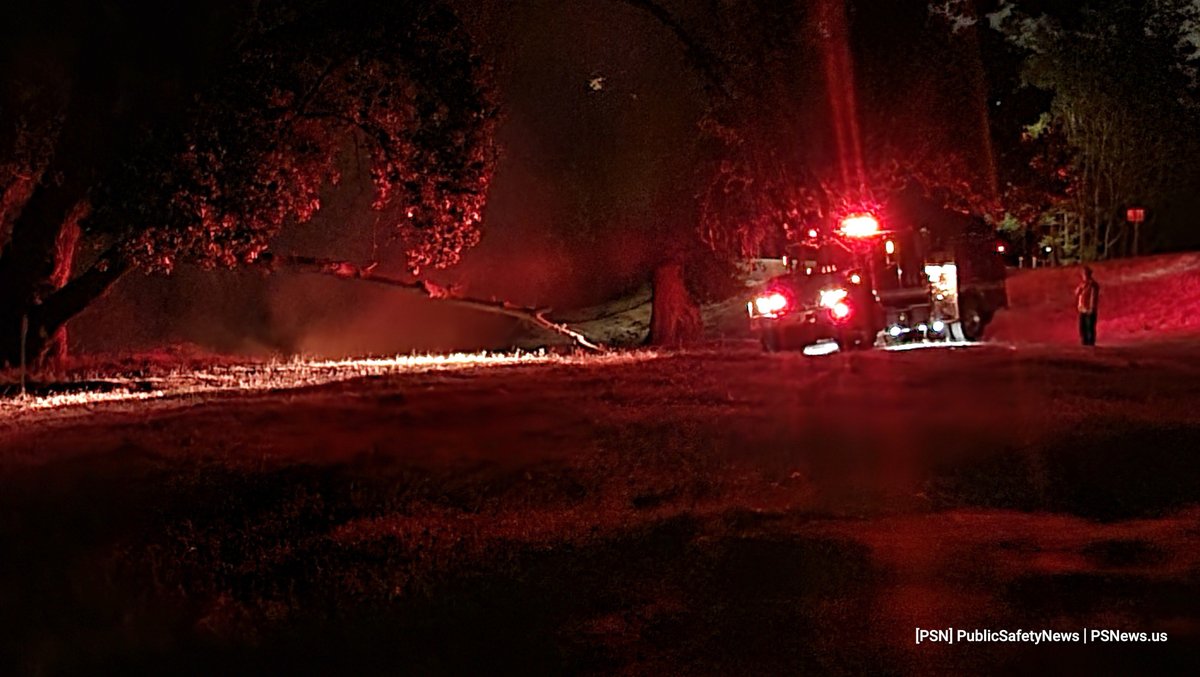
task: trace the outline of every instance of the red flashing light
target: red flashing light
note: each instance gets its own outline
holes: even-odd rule
[[[1006,252],[1006,246],[1003,244],[998,244],[996,248],[997,253],[1001,253],[1002,254]]]
[[[848,292],[846,289],[839,288],[820,291],[819,304],[828,310],[830,314],[835,321],[843,321],[851,315],[851,308],[848,302]]]
[[[841,222],[840,231],[844,236],[859,238],[876,236],[880,231],[880,225],[878,219],[873,215],[864,213],[852,215],[843,218]]]

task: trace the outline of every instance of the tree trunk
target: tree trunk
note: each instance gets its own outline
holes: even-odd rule
[[[61,325],[42,341],[34,318],[38,306],[62,288],[69,280],[80,232],[78,222],[87,215],[88,205],[78,197],[86,191],[86,184],[65,181],[58,185],[40,186],[34,193],[14,223],[12,235],[0,258],[0,364],[13,364],[20,357],[17,343],[22,318],[28,317],[30,324],[30,353],[26,356],[31,364],[41,361],[53,342],[57,342],[50,356],[65,356],[66,336]]]
[[[75,311],[63,317],[64,304],[51,300],[76,284],[66,282],[71,272],[79,223],[86,215],[86,198],[97,177],[114,159],[125,131],[124,109],[118,105],[121,82],[117,71],[110,69],[104,55],[111,48],[99,34],[85,41],[76,55],[66,107],[62,112],[62,127],[54,143],[52,155],[42,177],[14,220],[10,238],[0,253],[0,364],[13,364],[20,358],[19,337],[22,318],[29,318],[29,362],[43,358],[58,336],[65,347],[65,333],[60,334],[67,320],[87,305],[77,305],[86,296],[78,286],[69,296]],[[111,285],[112,277],[86,301],[92,301]],[[89,277],[87,283],[95,283],[107,275]],[[101,9],[94,9],[96,18],[102,16]]]
[[[35,320],[38,306],[51,297],[69,278],[79,234],[79,221],[87,215],[86,196],[95,174],[86,153],[74,152],[84,131],[72,129],[65,132],[56,153],[56,160],[47,169],[44,180],[37,185],[13,222],[10,238],[0,253],[0,364],[14,364],[19,357],[18,335],[22,317],[29,317],[30,328],[28,357],[31,364],[41,356],[60,326],[43,338]]]
[[[0,365],[16,365],[21,359],[21,326],[24,318],[28,323],[24,357],[29,364],[39,364],[59,355],[63,345],[55,342],[59,336],[65,341],[65,328],[68,321],[106,293],[111,286],[131,268],[115,247],[100,257],[90,269],[68,282],[41,302],[24,305],[9,303],[3,305],[4,314],[0,316]]]
[[[55,244],[55,266],[51,275],[50,282],[55,291],[62,289],[70,280],[74,264],[76,250],[81,233],[80,221],[86,217],[90,211],[90,205],[85,200],[76,206],[66,220]],[[41,356],[45,361],[54,362],[63,360],[67,357],[69,346],[67,326],[64,324],[53,333]]]
[[[698,341],[702,335],[703,325],[699,308],[692,298],[685,285],[682,263],[677,262],[668,262],[659,266],[654,272],[652,310],[649,340],[650,345],[679,348]]]

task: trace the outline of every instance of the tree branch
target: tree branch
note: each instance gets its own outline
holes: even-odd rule
[[[33,318],[40,327],[48,334],[53,334],[69,320],[106,292],[116,281],[133,267],[120,251],[119,246],[114,246],[101,255],[89,269],[72,280],[51,295],[41,304],[35,307]]]
[[[393,287],[420,294],[432,300],[445,301],[479,311],[513,318],[569,338],[578,346],[593,352],[605,352],[604,347],[589,340],[585,335],[572,329],[564,323],[554,322],[546,316],[551,309],[520,306],[506,301],[486,300],[452,295],[450,291],[431,282],[422,280],[411,281],[374,273],[376,265],[360,266],[352,262],[304,256],[278,255],[266,253],[258,261],[272,271],[285,269],[297,272],[328,275],[345,280],[360,280]]]
[[[660,24],[669,30],[685,49],[685,56],[690,65],[698,71],[702,78],[706,89],[718,94],[726,100],[733,101],[735,97],[724,77],[720,74],[720,62],[713,52],[700,42],[665,8],[653,0],[614,0],[647,13]]]

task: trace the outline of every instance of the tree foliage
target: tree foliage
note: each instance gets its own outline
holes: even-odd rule
[[[320,210],[323,193],[339,182],[343,156],[350,151],[367,158],[375,193],[371,205],[403,246],[411,272],[449,265],[478,240],[481,214],[495,159],[493,140],[496,108],[486,71],[456,15],[440,0],[400,3],[370,0],[348,4],[312,0],[306,3],[258,3],[240,18],[241,31],[191,79],[175,78],[168,85],[186,92],[170,111],[155,110],[171,98],[145,99],[146,111],[124,143],[107,143],[94,132],[118,134],[115,126],[94,130],[84,123],[92,108],[130,98],[135,92],[95,84],[116,79],[123,64],[117,60],[95,62],[84,49],[69,79],[61,129],[48,129],[38,138],[47,150],[26,158],[16,142],[4,167],[24,167],[34,179],[23,197],[16,179],[5,185],[5,202],[26,202],[12,221],[11,238],[0,255],[0,277],[9,293],[0,309],[0,358],[13,360],[16,318],[29,317],[35,343],[45,340],[129,268],[166,272],[182,261],[207,266],[232,266],[256,261],[284,226],[309,220]],[[49,279],[49,270],[61,267],[60,234],[74,213],[88,242],[102,252],[76,278],[60,286]],[[4,120],[18,141],[30,136],[18,128],[22,110]]]
[[[703,244],[711,255],[727,259],[777,254],[811,228],[828,229],[840,216],[863,210],[878,210],[915,184],[960,210],[994,210],[990,194],[966,159],[928,133],[942,122],[913,115],[897,116],[898,103],[923,98],[938,86],[935,78],[918,79],[902,88],[892,81],[892,62],[861,70],[858,59],[878,47],[856,32],[856,23],[872,23],[878,33],[878,4],[823,0],[806,3],[781,3],[768,0],[713,0],[691,14],[670,0],[622,0],[647,11],[680,42],[690,65],[704,87],[707,108],[699,124],[702,161],[698,169],[696,219],[698,230],[676,233],[676,242]],[[922,7],[888,7],[915,20],[922,39],[929,38]]]
[[[1088,2],[1057,12],[1035,11],[1022,2],[1005,1],[989,18],[991,24],[1024,53],[1023,79],[1026,84],[1053,94],[1045,114],[1026,129],[1025,141],[1039,148],[1034,156],[1036,175],[1052,200],[1041,200],[1040,209],[1026,209],[1025,217],[1043,229],[1045,242],[1069,258],[1093,259],[1138,252],[1142,234],[1131,228],[1124,218],[1126,207],[1144,206],[1153,217],[1196,178],[1189,159],[1195,154],[1200,122],[1200,101],[1196,97],[1196,47],[1188,33],[1200,17],[1196,4],[1182,0],[1119,0],[1115,2]]]
[[[218,84],[201,95],[180,133],[152,140],[106,187],[105,198],[92,221],[92,229],[119,236],[128,243],[128,254],[143,266],[169,269],[177,260],[227,266],[256,259],[283,225],[310,220],[320,208],[323,189],[340,181],[339,158],[351,143],[368,156],[375,193],[373,205],[403,244],[411,270],[451,264],[475,241],[494,157],[491,144],[495,109],[479,62],[453,14],[440,4],[398,6],[391,3],[358,4],[348,7],[327,5],[250,41]]]
[[[701,240],[718,251],[738,255],[772,251],[792,233],[807,228],[807,221],[823,213],[834,193],[841,194],[852,186],[834,185],[836,173],[821,167],[837,161],[831,157],[824,126],[818,127],[812,109],[824,110],[828,104],[817,93],[823,90],[822,67],[813,47],[815,41],[834,37],[818,34],[818,18],[799,3],[781,4],[749,0],[744,2],[722,3],[710,19],[720,27],[714,32],[722,37],[711,50],[721,65],[722,89],[731,95],[711,99],[708,113],[699,126],[708,149],[699,198],[699,225]]]
[[[913,45],[901,47],[906,57],[921,62],[927,72],[902,83],[895,82],[895,64],[879,57],[879,8],[873,4],[825,0],[809,3],[778,3],[765,0],[729,0],[713,2],[701,20],[681,31],[691,62],[707,84],[709,107],[699,126],[707,152],[698,193],[699,238],[714,250],[735,256],[779,252],[786,242],[813,227],[824,228],[846,213],[884,208],[894,197],[916,185],[955,211],[996,212],[996,197],[987,184],[987,173],[972,164],[974,151],[944,143],[946,118],[966,114],[952,108],[937,119],[919,116],[908,102],[936,99],[945,83],[937,77],[946,69],[927,48],[937,37],[919,9],[888,9],[914,21]],[[974,118],[957,124],[978,125]]]

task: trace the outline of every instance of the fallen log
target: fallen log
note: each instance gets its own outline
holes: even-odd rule
[[[507,316],[564,336],[572,340],[576,345],[593,352],[605,352],[605,348],[563,323],[556,322],[548,318],[549,308],[536,308],[518,305],[506,301],[481,299],[456,295],[453,291],[427,280],[408,280],[375,273],[377,263],[361,266],[349,261],[290,255],[278,255],[267,253],[260,256],[258,262],[273,271],[288,270],[296,272],[328,275],[346,280],[359,280],[393,287],[420,294],[432,300],[444,301],[483,312]]]

